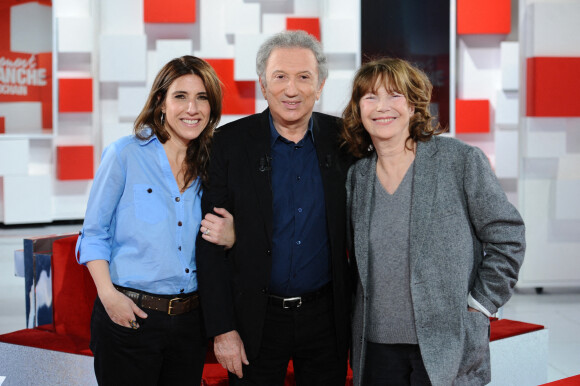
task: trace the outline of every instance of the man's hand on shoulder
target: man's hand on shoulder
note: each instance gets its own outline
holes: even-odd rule
[[[236,374],[239,378],[243,378],[242,364],[249,365],[249,361],[247,359],[243,343],[237,331],[233,330],[226,333],[219,335],[214,338],[214,351],[216,358],[221,365],[230,372]]]

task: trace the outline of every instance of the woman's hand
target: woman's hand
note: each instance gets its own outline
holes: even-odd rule
[[[201,222],[200,230],[202,234],[203,239],[214,244],[223,246],[227,249],[231,248],[234,244],[236,239],[235,233],[233,216],[224,208],[214,208],[214,212],[218,214],[218,215],[211,213],[207,213],[205,217]]]
[[[142,310],[128,297],[114,288],[110,291],[109,291],[104,295],[99,297],[108,315],[113,322],[124,327],[135,329],[139,328],[139,325],[136,320],[136,316],[142,318],[142,319],[147,318],[147,314]]]

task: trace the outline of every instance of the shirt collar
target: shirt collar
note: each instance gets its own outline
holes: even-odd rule
[[[275,127],[273,121],[273,119],[271,113],[269,113],[270,138],[270,143],[272,147],[276,141],[279,137],[283,138],[278,132]],[[309,134],[311,138],[314,143],[314,137],[312,132],[313,126],[313,120],[312,116],[311,116],[308,123],[308,129],[305,136]]]
[[[145,138],[146,137],[149,136],[149,138],[141,140],[138,141],[139,145],[144,146],[148,144],[152,141],[154,140],[158,140],[157,136],[153,133],[153,130],[149,127],[144,127],[141,132]]]

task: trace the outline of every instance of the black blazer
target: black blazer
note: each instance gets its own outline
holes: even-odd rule
[[[202,308],[208,336],[214,336],[236,329],[241,336],[249,360],[256,357],[259,351],[266,312],[271,271],[272,219],[272,195],[269,170],[270,142],[269,110],[249,116],[223,126],[216,131],[213,142],[208,186],[204,187],[202,199],[203,216],[215,207],[224,207],[234,215],[236,243],[232,249],[226,252],[223,248],[207,242],[198,235],[196,254],[198,279]],[[351,291],[345,242],[346,224],[345,220],[346,206],[345,180],[348,168],[353,160],[339,147],[340,118],[313,112],[313,134],[319,162],[324,191],[331,256],[334,305],[334,318],[336,325],[338,353],[346,353],[349,341]]]

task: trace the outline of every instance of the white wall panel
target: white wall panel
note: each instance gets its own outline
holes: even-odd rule
[[[518,178],[518,161],[519,157],[518,148],[518,138],[519,140],[518,132],[513,130],[496,130],[495,135],[495,171],[498,178]]]
[[[84,218],[89,195],[93,180],[63,181],[53,180],[53,186],[54,194],[52,198],[52,206],[54,209],[54,220],[76,218]]]
[[[516,92],[506,92],[502,90],[498,90],[496,95],[495,124],[504,128],[516,128],[519,120],[519,94]]]
[[[352,19],[325,19],[321,21],[321,36],[325,53],[329,54],[340,53],[355,53],[359,44],[357,30],[357,23]]]
[[[237,34],[235,38],[234,75],[234,79],[238,81],[258,81],[258,76],[256,73],[256,55],[260,45],[272,35],[268,35]]]
[[[519,71],[519,42],[509,42],[501,42],[500,46],[501,64],[501,75],[502,89],[507,90],[514,91],[519,89],[520,72]]]
[[[62,17],[57,19],[58,27],[58,52],[85,52],[89,53],[93,51],[93,26],[91,17]]]
[[[120,118],[122,118],[134,120],[138,116],[146,102],[150,88],[148,87],[122,87],[124,86],[118,88],[118,114]]]
[[[51,175],[44,176],[3,176],[4,190],[4,224],[40,223],[52,221],[52,206],[51,199],[52,195],[51,182]]]
[[[24,175],[28,174],[29,150],[29,139],[0,139],[0,176],[5,175]]]
[[[125,136],[132,134],[133,130],[133,123],[122,123],[104,123],[102,126],[102,130],[101,132],[103,149],[110,144],[114,142],[118,139]],[[98,158],[100,161],[100,154]]]
[[[274,34],[285,30],[286,22],[286,15],[282,14],[262,14],[262,34]]]
[[[359,14],[360,4],[358,1],[346,0],[323,0],[320,1],[323,12],[322,16],[326,19],[327,18],[347,19],[351,20],[354,19],[354,16]]]
[[[187,55],[192,55],[193,49],[192,39],[163,39],[156,41],[156,66],[150,69],[153,73],[157,74],[166,63],[175,58]]]
[[[52,52],[52,8],[35,2],[31,2],[11,7],[10,12],[10,49],[14,52],[33,53]]]
[[[38,134],[42,132],[42,106],[40,102],[8,102],[4,103],[0,103],[0,116],[5,117],[5,128],[7,134],[30,133],[36,133]]]
[[[99,0],[100,14],[100,33],[104,35],[140,35],[144,33],[144,19],[143,0]]]
[[[225,10],[225,28],[224,32],[227,34],[260,34],[260,20],[261,16],[260,11],[260,3],[246,3],[240,0],[237,0],[228,5]]]
[[[53,10],[55,16],[59,18],[62,17],[86,17],[90,16],[92,12],[91,7],[91,0],[52,0]]]
[[[580,154],[568,154],[559,158],[558,169],[558,173],[557,178],[563,180],[580,180]],[[580,201],[576,206],[580,207]]]
[[[294,0],[294,15],[291,17],[316,17],[320,16],[320,11],[321,7],[319,1],[305,0]]]
[[[102,35],[100,41],[100,82],[128,82],[133,81],[144,82],[146,79],[146,35]]]
[[[580,3],[577,1],[569,2],[539,2],[531,4],[526,8],[527,17],[524,29],[526,43],[525,48],[525,57],[535,57],[548,56],[563,57],[580,56],[580,23],[578,23],[578,18],[580,14]]]
[[[234,56],[234,49],[233,44],[230,44],[225,33],[226,27],[225,23],[226,3],[219,1],[200,1],[199,4],[200,42],[201,47],[200,50],[194,51],[194,55],[204,58],[230,58]]]
[[[457,55],[459,56],[457,99],[488,99],[494,105],[497,90],[501,88],[500,63],[500,48],[492,45],[475,45],[471,38],[462,37],[458,37],[459,46]]]
[[[351,87],[352,79],[354,75],[354,71],[330,71],[324,86],[321,99],[322,110],[330,114],[340,116],[350,98]]]
[[[559,132],[528,132],[525,146],[527,157],[535,157],[539,158],[546,157],[560,157],[566,154],[566,140],[565,133]]]
[[[556,219],[576,219],[580,220],[580,205],[577,203],[580,196],[580,180],[576,179],[577,180],[558,180],[555,184],[555,215]]]

